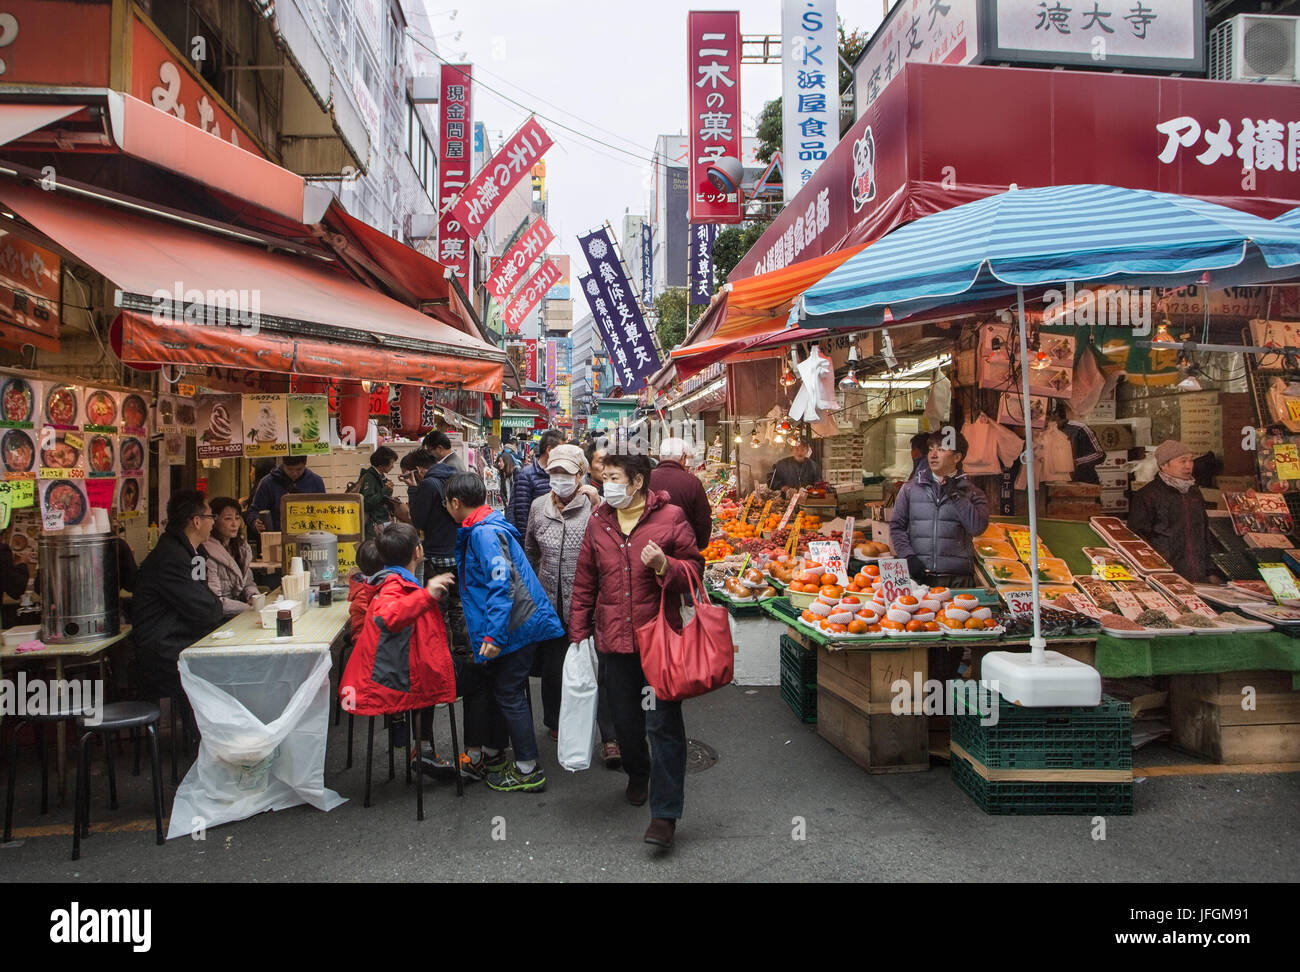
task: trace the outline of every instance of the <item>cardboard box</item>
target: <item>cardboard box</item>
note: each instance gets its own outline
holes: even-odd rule
[[[1122,422],[1089,424],[1091,429],[1097,437],[1100,445],[1107,452],[1108,456],[1115,452],[1124,451],[1127,457],[1127,450],[1133,448],[1136,443],[1133,429]]]
[[[1129,480],[1129,475],[1127,471],[1122,469],[1106,469],[1098,468],[1097,473],[1100,485],[1104,489],[1123,489],[1127,487]]]
[[[1129,505],[1128,496],[1124,490],[1104,489],[1101,494],[1101,506],[1104,511],[1109,512],[1127,511]]]

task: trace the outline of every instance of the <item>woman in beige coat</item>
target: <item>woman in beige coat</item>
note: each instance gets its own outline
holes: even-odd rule
[[[206,579],[209,589],[222,600],[224,614],[228,617],[249,609],[252,597],[259,593],[251,571],[252,554],[250,546],[241,535],[243,524],[238,501],[233,498],[223,497],[211,500],[210,507],[214,519],[211,537],[199,548],[205,559]]]

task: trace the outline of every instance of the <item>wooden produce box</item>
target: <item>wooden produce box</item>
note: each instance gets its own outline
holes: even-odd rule
[[[1300,762],[1300,691],[1291,690],[1291,673],[1268,671],[1239,671],[1224,673],[1169,676],[1169,702],[1173,744],[1176,748],[1226,764]],[[1254,688],[1254,709],[1243,708],[1243,688]]]
[[[898,678],[913,682],[918,672],[922,684],[928,678],[928,643],[892,650],[886,648],[832,651],[819,647],[817,670],[817,733],[870,773],[920,772],[929,769],[929,740],[925,715],[894,715],[890,706],[895,693],[890,687]],[[922,700],[916,699],[913,704],[918,709]]]

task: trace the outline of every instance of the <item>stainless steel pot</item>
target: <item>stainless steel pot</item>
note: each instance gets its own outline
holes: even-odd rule
[[[294,546],[293,555],[302,558],[304,569],[310,573],[310,586],[315,587],[324,582],[332,583],[337,579],[338,551],[338,539],[336,535],[321,530],[293,535],[290,539]]]
[[[119,632],[120,624],[118,562],[115,539],[111,536],[52,536],[41,538],[39,549],[42,597],[43,640],[49,643],[72,643],[113,636]]]

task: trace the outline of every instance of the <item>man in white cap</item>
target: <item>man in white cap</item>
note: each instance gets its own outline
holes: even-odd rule
[[[1152,481],[1133,495],[1127,522],[1130,529],[1148,541],[1184,578],[1195,583],[1210,581],[1209,530],[1205,503],[1193,478],[1193,465],[1197,456],[1187,445],[1175,440],[1166,440],[1157,447],[1155,456],[1159,472]]]

